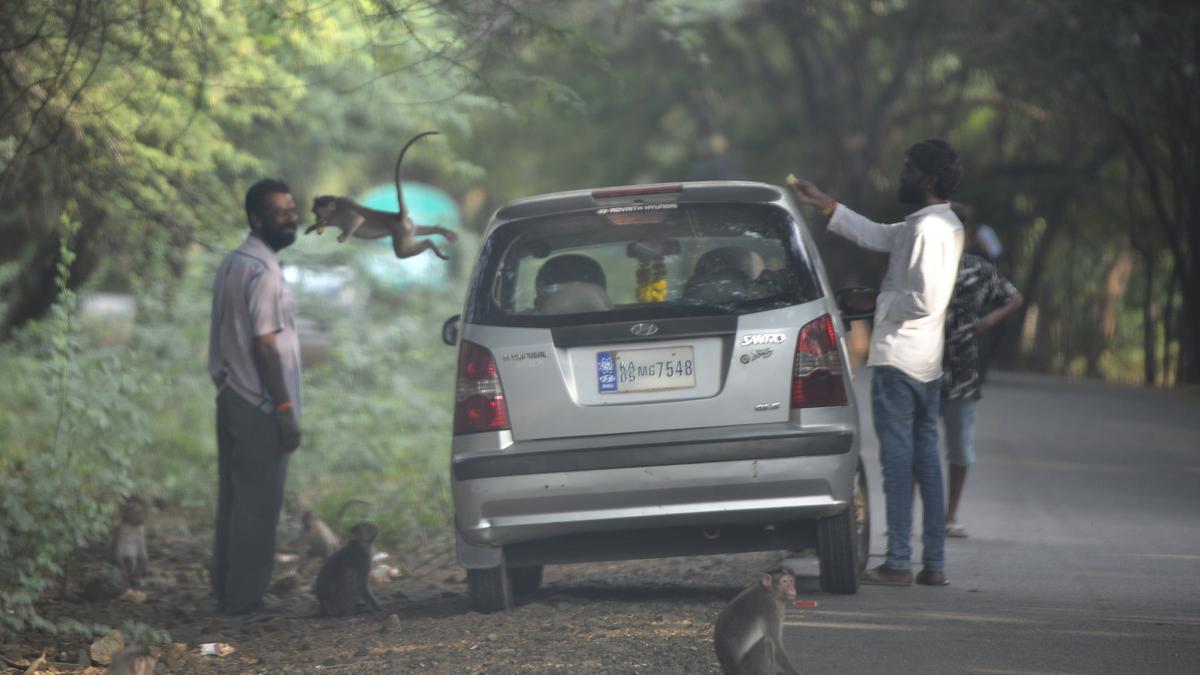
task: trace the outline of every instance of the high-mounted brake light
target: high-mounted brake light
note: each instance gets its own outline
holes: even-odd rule
[[[824,315],[805,325],[799,332],[794,362],[791,408],[802,408],[847,405],[847,400],[841,363],[833,321],[829,315]]]
[[[604,199],[641,196],[659,194],[680,193],[682,190],[682,184],[657,184],[655,185],[643,186],[631,188],[625,188],[605,190],[593,190],[592,195],[593,199]]]
[[[492,354],[485,347],[463,340],[459,355],[454,426],[454,434],[460,434],[511,429],[503,390]]]

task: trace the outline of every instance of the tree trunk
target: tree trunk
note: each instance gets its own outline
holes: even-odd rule
[[[1144,276],[1143,323],[1143,350],[1144,384],[1149,387],[1153,387],[1156,382],[1157,358],[1157,339],[1158,307],[1155,301],[1154,285],[1155,275],[1153,254],[1143,250]]]
[[[1164,310],[1163,325],[1164,329],[1161,371],[1164,385],[1168,385],[1173,372],[1172,367],[1172,356],[1171,343],[1176,334],[1175,299],[1178,282],[1178,275],[1173,272],[1168,276],[1168,288],[1165,295],[1166,301]]]
[[[1049,215],[1046,219],[1046,225],[1035,247],[1032,260],[1029,265],[1029,273],[1023,286],[1019,289],[1026,300],[1010,323],[1015,326],[1024,327],[1029,309],[1037,302],[1041,284],[1054,242],[1061,228],[1052,225]],[[1011,364],[1011,358],[1017,351],[1022,330],[1004,332],[1006,340],[996,347],[997,354],[1002,354]],[[1042,335],[1045,328],[1041,316],[1045,312],[1040,312],[1036,332],[1035,345],[1040,344]],[[1029,358],[1030,362],[1039,360],[1036,353]]]
[[[45,315],[58,299],[57,269],[60,259],[60,232],[57,228],[44,234],[36,246],[35,252],[18,276],[5,291],[12,298],[7,315],[3,317],[3,324],[0,330],[0,340],[8,340],[24,325]],[[98,258],[95,252],[96,239],[104,217],[99,213],[82,212],[80,228],[72,244],[76,257],[71,266],[68,288],[76,291],[88,280],[97,266]]]
[[[1107,271],[1103,295],[1097,312],[1098,330],[1091,333],[1087,351],[1087,377],[1100,377],[1100,359],[1105,349],[1110,346],[1115,335],[1118,316],[1133,268],[1133,251],[1127,239],[1122,239],[1115,256]]]

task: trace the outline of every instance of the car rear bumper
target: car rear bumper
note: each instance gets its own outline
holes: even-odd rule
[[[820,518],[841,512],[850,501],[852,480],[858,457],[854,433],[843,428],[801,432],[783,425],[731,441],[725,433],[720,440],[696,438],[625,445],[590,438],[587,446],[554,451],[531,444],[531,451],[464,457],[454,463],[453,484],[461,563],[470,568],[480,556],[462,555],[464,547],[493,548],[588,533],[695,526],[704,527],[771,523]],[[483,563],[493,558],[484,554]]]

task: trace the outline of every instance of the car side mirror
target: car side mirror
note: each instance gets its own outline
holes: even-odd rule
[[[461,315],[457,314],[447,319],[443,324],[441,333],[443,342],[447,345],[454,346],[458,343],[459,337],[459,324]]]
[[[872,288],[856,286],[839,289],[835,294],[835,302],[841,314],[845,327],[849,328],[850,322],[854,320],[863,319],[869,320],[873,318],[876,308],[876,303],[878,291]]]

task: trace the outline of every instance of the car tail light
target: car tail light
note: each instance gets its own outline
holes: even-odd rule
[[[805,325],[799,332],[794,362],[791,403],[791,408],[802,408],[847,405],[847,400],[840,356],[837,346],[837,340],[832,319],[829,315],[824,315]]]
[[[461,347],[459,357],[454,424],[454,434],[460,434],[511,429],[503,390],[491,352],[485,348],[464,340]]]

